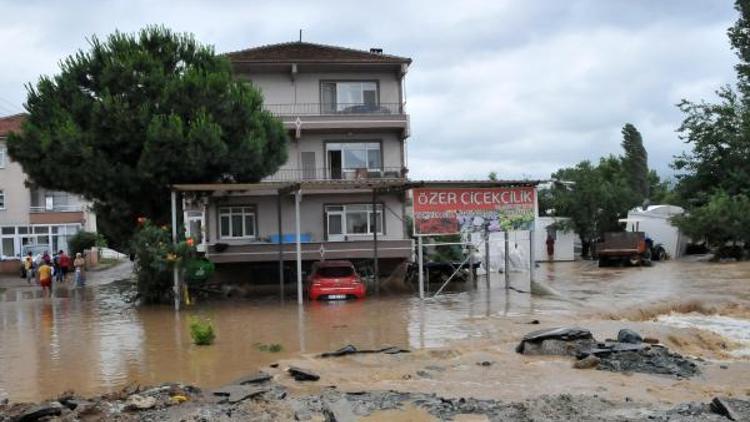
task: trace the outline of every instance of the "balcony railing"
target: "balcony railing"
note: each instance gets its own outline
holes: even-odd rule
[[[43,206],[31,206],[29,209],[31,213],[36,213],[59,212],[78,212],[83,211],[84,208],[83,205],[77,204],[75,205],[56,205],[50,208]]]
[[[334,104],[324,103],[291,103],[287,104],[265,104],[266,109],[276,116],[329,116],[352,115],[398,115],[403,114],[403,108],[401,103],[381,103],[377,104],[357,103],[338,103]]]
[[[405,178],[407,173],[407,169],[400,167],[385,167],[377,169],[368,169],[364,168],[352,169],[309,168],[303,169],[280,169],[275,174],[270,176],[265,179],[267,181],[287,181],[310,180],[353,180],[374,179],[397,178]]]

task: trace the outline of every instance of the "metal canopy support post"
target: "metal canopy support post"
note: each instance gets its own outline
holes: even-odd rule
[[[282,209],[282,202],[281,191],[277,191],[277,212],[278,236],[278,251],[279,279],[280,297],[283,302],[284,299],[284,268],[283,245]]]
[[[174,190],[171,193],[171,211],[172,233],[172,238],[173,244],[177,244],[177,194]],[[176,264],[173,269],[173,283],[174,305],[176,311],[179,311],[180,307],[180,287],[178,269]]]
[[[507,291],[510,287],[510,283],[509,252],[509,232],[506,230],[504,233],[504,270],[505,288]]]
[[[295,193],[295,217],[296,239],[296,258],[297,280],[297,293],[298,305],[303,303],[302,267],[301,240],[300,215],[301,189],[298,189]]]
[[[373,215],[375,220],[374,224],[373,233],[373,267],[375,288],[376,294],[380,293],[379,273],[378,254],[378,228],[379,220],[377,212],[377,205],[376,201],[377,197],[375,188],[373,188],[372,193],[372,199]]]
[[[418,273],[419,295],[420,299],[424,301],[424,276],[423,253],[423,236],[418,236],[418,268]]]

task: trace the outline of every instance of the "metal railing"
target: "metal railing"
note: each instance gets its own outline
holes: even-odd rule
[[[79,212],[84,210],[84,206],[79,204],[74,205],[56,205],[52,208],[48,208],[45,206],[31,206],[29,209],[30,213],[35,213],[58,212]]]
[[[273,114],[279,116],[322,116],[331,115],[335,116],[346,115],[398,115],[403,114],[403,108],[401,103],[380,103],[376,104],[360,103],[290,103],[286,104],[265,104],[265,108]]]
[[[310,168],[296,169],[298,168],[286,168],[280,169],[274,174],[264,179],[267,181],[287,181],[310,180],[352,180],[398,178],[406,178],[407,169],[400,167],[383,167],[378,169],[368,169],[364,168],[350,169]]]

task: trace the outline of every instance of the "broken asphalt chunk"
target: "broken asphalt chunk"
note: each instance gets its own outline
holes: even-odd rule
[[[269,388],[244,385],[226,385],[228,386],[221,387],[213,391],[213,395],[224,397],[225,401],[229,403],[236,403],[263,393],[269,391]]]
[[[272,376],[262,371],[258,371],[257,373],[239,378],[232,383],[236,385],[255,384],[262,383],[271,380]]]
[[[287,372],[297,381],[317,381],[321,378],[319,375],[309,370],[297,367],[291,367],[287,368]]]

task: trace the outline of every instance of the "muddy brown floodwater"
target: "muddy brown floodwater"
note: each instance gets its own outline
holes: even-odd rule
[[[666,344],[681,351],[713,359],[734,359],[750,374],[743,354],[731,355],[731,349],[746,346],[714,333],[670,325],[653,319],[672,310],[705,313],[718,312],[744,322],[750,315],[750,263],[717,264],[685,261],[658,263],[650,268],[597,268],[594,262],[542,264],[536,276],[554,295],[538,296],[504,290],[500,276],[491,280],[489,289],[482,277],[475,288],[453,292],[422,302],[410,295],[373,297],[361,301],[336,303],[307,303],[300,308],[292,300],[282,303],[276,298],[199,304],[177,314],[168,306],[136,307],[127,302],[123,283],[89,287],[84,290],[61,289],[55,299],[42,299],[33,288],[10,289],[0,296],[0,395],[14,401],[37,401],[70,389],[84,395],[102,394],[132,383],[147,385],[170,381],[182,382],[211,388],[280,360],[308,359],[314,354],[352,344],[362,349],[393,345],[416,350],[415,356],[443,359],[471,349],[471,359],[481,359],[484,353],[495,359],[513,359],[529,367],[529,375],[548,367],[558,370],[570,364],[532,364],[512,355],[512,345],[526,332],[538,327],[524,323],[535,318],[543,322],[539,327],[574,323],[590,327],[599,338],[616,335],[617,329],[625,325],[661,337]],[[217,343],[207,348],[192,345],[187,326],[192,315],[209,317],[217,329]],[[503,383],[492,382],[495,396],[516,398],[526,381],[528,394],[554,392],[534,385],[535,381],[511,370],[507,379],[517,384],[503,394]],[[386,364],[380,356],[343,365],[335,381],[366,384],[368,379],[357,371],[370,365]],[[710,369],[699,387],[706,388],[715,381],[735,390],[750,389],[750,385]],[[397,368],[385,368],[380,387],[411,388],[394,382],[404,378]],[[589,381],[562,383],[570,386],[591,385],[591,389],[615,375],[599,372]],[[474,385],[478,396],[487,389],[475,381],[486,370],[469,370],[465,386]],[[527,273],[512,274],[512,286],[529,291]],[[261,345],[280,344],[283,350],[273,354]],[[434,388],[451,393],[450,382]],[[431,355],[430,348],[442,348],[444,354]],[[654,381],[654,389],[668,384],[672,382]],[[621,382],[624,393],[629,388]],[[661,398],[670,401],[668,393]]]

